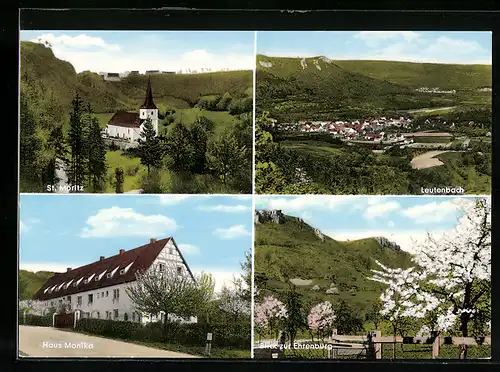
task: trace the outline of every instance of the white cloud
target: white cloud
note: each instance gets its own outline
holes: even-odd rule
[[[164,194],[159,196],[159,198],[160,204],[165,205],[170,205],[179,204],[191,196],[189,195],[178,195],[168,194]]]
[[[250,236],[251,234],[246,228],[244,225],[235,225],[228,228],[218,228],[214,230],[213,234],[223,240],[230,240],[246,236]]]
[[[340,241],[354,240],[378,237],[384,237],[400,245],[401,249],[410,253],[412,253],[416,244],[424,242],[428,236],[428,232],[424,230],[393,231],[394,230],[371,230],[339,232],[333,231],[324,231],[325,235],[329,236],[334,239]],[[452,232],[453,228],[449,230],[443,230],[429,231],[433,237],[438,238],[444,234]]]
[[[402,211],[401,214],[413,220],[417,224],[440,222],[444,220],[455,219],[459,216],[457,214],[460,208],[457,201],[461,199],[453,199],[452,201],[448,200],[441,202],[433,202],[410,207]]]
[[[81,233],[81,237],[87,238],[102,237],[133,236],[159,237],[164,235],[168,232],[171,232],[177,228],[176,221],[164,215],[144,215],[136,212],[131,208],[121,208],[117,206],[99,210],[95,215],[91,216],[86,220],[89,227],[84,227]]]
[[[360,39],[364,41],[368,47],[374,47],[378,46],[381,42],[389,40],[400,39],[410,43],[419,40],[420,34],[416,32],[412,31],[361,31],[354,35],[354,38]]]
[[[307,208],[312,208],[333,209],[348,202],[352,201],[352,196],[337,195],[331,196],[321,195],[323,196],[314,195],[302,195],[304,196],[290,197],[281,197],[259,196],[256,197],[257,203],[265,209],[276,209],[281,210],[285,213],[301,211]]]
[[[209,211],[220,212],[233,213],[244,212],[250,210],[251,208],[250,206],[240,205],[236,205],[232,206],[230,205],[217,205],[215,206],[200,206],[199,208],[200,210]]]
[[[105,42],[103,38],[89,36],[85,34],[81,34],[76,36],[72,36],[66,35],[56,36],[50,33],[48,34],[43,34],[36,38],[30,41],[37,42],[47,42],[54,47],[61,46],[79,49],[93,47],[98,47],[107,50],[113,51],[117,51],[121,50],[120,46],[115,44],[109,44]]]
[[[98,72],[121,72],[135,70],[142,72],[147,70],[178,71],[195,70],[200,73],[202,68],[213,71],[228,70],[251,70],[255,68],[255,62],[253,52],[253,47],[238,52],[216,53],[201,49],[188,51],[181,54],[170,53],[168,48],[159,48],[139,50],[134,46],[130,47],[107,43],[104,39],[83,34],[75,36],[62,35],[56,37],[51,34],[43,34],[41,38],[51,43],[53,52],[57,58],[70,62],[77,72],[87,71]],[[150,45],[148,38],[144,37],[145,44]],[[39,42],[38,37],[31,41]]]
[[[215,287],[214,289],[216,293],[220,292],[223,287],[225,286],[230,288],[234,288],[233,281],[234,277],[238,278],[242,276],[241,272],[234,272],[221,270],[216,268],[212,269],[200,268],[190,268],[194,275],[198,275],[203,272],[207,274],[211,274],[213,276],[215,283]]]
[[[395,201],[379,201],[376,203],[371,203],[366,208],[363,214],[364,218],[369,219],[373,219],[373,218],[385,216],[394,211],[400,209],[400,204]]]
[[[200,249],[196,246],[189,244],[179,244],[179,248],[183,255],[191,256],[194,255],[199,255],[201,254]]]
[[[395,225],[393,221],[389,221],[388,223],[388,227],[392,228],[392,227],[396,226]]]
[[[252,195],[231,195],[230,197],[233,199],[238,200],[252,200]]]

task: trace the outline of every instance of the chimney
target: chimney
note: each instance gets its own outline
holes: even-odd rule
[[[124,249],[120,249],[119,252],[120,255],[123,255],[125,251]]]
[[[71,271],[73,269],[68,267],[67,270],[67,272]]]
[[[105,256],[100,256],[100,261],[101,261],[105,259]]]
[[[157,239],[156,241],[156,238],[151,238],[150,240],[150,244],[156,243]]]

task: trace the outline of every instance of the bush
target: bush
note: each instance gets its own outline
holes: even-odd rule
[[[42,316],[30,314],[26,314],[26,318],[24,318],[23,312],[19,312],[19,324],[22,325],[37,326],[48,327],[52,327],[53,323],[53,318],[52,314]]]
[[[212,343],[214,347],[250,348],[250,320],[246,321],[209,324],[197,323],[190,324],[170,323],[168,327],[167,341],[173,343],[188,346],[201,346],[205,345],[207,333],[213,333],[213,339]],[[122,321],[116,321],[101,319],[84,318],[77,322],[76,330],[83,332],[90,333],[106,337],[127,340],[155,342],[161,342],[165,341],[163,335],[163,324],[159,323],[151,323],[144,325],[139,323]]]

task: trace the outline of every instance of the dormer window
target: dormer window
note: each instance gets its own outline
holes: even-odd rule
[[[65,289],[69,288],[69,287],[74,280],[73,278],[72,280],[71,280],[66,284]]]
[[[88,282],[89,282],[94,278],[95,274],[93,274],[88,278]]]
[[[122,275],[126,273],[127,271],[128,273],[128,271],[134,262],[131,262],[131,263],[127,265],[124,269],[120,270],[120,274]]]
[[[43,293],[45,293],[43,294],[47,293],[47,290],[48,292],[50,288],[46,288]]]

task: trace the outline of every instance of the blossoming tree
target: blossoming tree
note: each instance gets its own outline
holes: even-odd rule
[[[317,332],[319,336],[323,339],[326,333],[331,330],[334,321],[336,317],[331,303],[328,301],[326,301],[313,306],[307,318],[308,325],[310,329]]]
[[[260,304],[256,304],[254,314],[254,323],[257,331],[261,337],[265,332],[268,328],[273,336],[273,337],[277,337],[277,333],[279,329],[280,322],[287,317],[287,310],[284,304],[280,301],[272,296],[266,296]]]
[[[415,266],[405,270],[389,268],[377,262],[382,270],[373,270],[374,274],[370,279],[386,284],[387,288],[381,297],[383,304],[382,314],[389,314],[395,312],[404,317],[425,319],[433,319],[425,325],[432,331],[453,333],[456,328],[463,337],[468,337],[471,323],[480,316],[484,322],[483,327],[487,330],[487,323],[491,316],[491,200],[487,198],[479,198],[474,201],[463,199],[456,201],[458,209],[463,212],[454,231],[438,236],[429,233],[425,242],[416,245],[413,260]],[[467,351],[465,345],[461,351],[460,358],[465,358]]]

